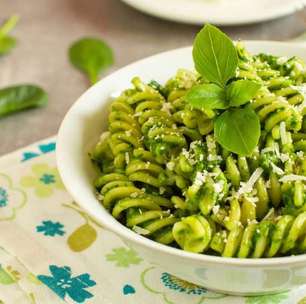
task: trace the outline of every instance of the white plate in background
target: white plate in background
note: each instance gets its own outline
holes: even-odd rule
[[[302,9],[306,5],[306,0],[121,0],[124,2],[141,11],[157,17],[179,22],[197,24],[201,25],[208,22],[219,25],[234,25],[260,22],[288,15]]]

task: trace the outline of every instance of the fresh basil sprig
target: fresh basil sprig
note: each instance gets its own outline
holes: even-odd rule
[[[230,151],[238,154],[242,156],[250,154],[257,145],[260,135],[260,122],[257,115],[249,105],[248,105],[243,108],[232,108],[228,110],[223,112],[215,121],[214,126],[214,133],[217,140],[223,147]]]
[[[229,106],[236,107],[238,107],[247,103],[252,99],[254,98],[258,90],[260,89],[261,85],[253,81],[249,80],[239,80],[233,82],[226,87],[226,97],[229,102]]]
[[[72,44],[69,50],[69,57],[71,64],[72,64],[87,75],[91,83],[93,84],[97,82],[102,71],[111,66],[114,62],[112,49],[103,41],[100,39],[87,37],[81,39],[77,41]]]
[[[15,27],[19,19],[18,15],[13,15],[0,26],[0,56],[8,54],[16,45],[16,39],[8,34],[15,28]]]
[[[260,122],[258,117],[252,108],[247,103],[254,98],[261,86],[260,84],[250,80],[235,80],[236,72],[238,65],[238,57],[236,49],[231,39],[217,28],[208,24],[196,36],[193,47],[193,57],[196,69],[202,76],[204,80],[210,82],[194,86],[186,95],[186,99],[192,107],[204,110],[226,110],[215,118],[214,127],[214,134],[219,144],[228,150],[242,156],[249,155],[257,145],[260,137]]]
[[[238,57],[235,46],[229,37],[227,36],[217,28],[209,24],[207,24],[197,35],[194,41],[193,50],[193,58],[197,71],[209,81],[217,84],[221,86],[225,85],[229,79],[235,76],[236,69],[238,64]]]

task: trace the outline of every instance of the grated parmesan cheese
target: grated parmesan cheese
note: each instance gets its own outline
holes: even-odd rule
[[[272,166],[272,171],[277,174],[280,175],[284,175],[284,171],[273,163],[271,162],[270,161],[271,168]]]
[[[166,188],[164,187],[160,187],[159,189],[159,193],[162,194],[164,194],[166,190]]]
[[[274,152],[275,151],[273,147],[267,147],[261,150],[262,155],[263,154],[270,152]]]
[[[208,161],[214,161],[218,160],[222,161],[222,157],[219,155],[213,155],[209,154],[207,158]]]
[[[221,181],[215,182],[213,186],[214,187],[214,191],[217,193],[221,193],[223,191],[224,183],[222,180]]]
[[[110,134],[110,132],[108,131],[106,131],[102,133],[99,139],[100,141],[101,142],[105,140]]]
[[[125,152],[125,160],[128,165],[130,161],[129,153],[127,152]]]
[[[247,219],[247,221],[248,225],[253,224],[257,224],[258,223],[256,219],[251,219],[253,220]]]
[[[168,168],[171,172],[172,171],[174,170],[175,164],[175,163],[171,161],[166,164],[167,170]]]
[[[285,153],[287,154],[283,153],[281,153],[279,157],[280,159],[283,163],[289,160],[290,159],[289,154]]]
[[[142,115],[142,112],[136,112],[136,114],[135,112],[133,116],[135,117],[138,117]]]
[[[295,67],[296,67],[298,71],[303,72],[304,72],[305,68],[303,66],[300,62],[295,62]]]
[[[134,225],[132,229],[133,229],[133,231],[140,235],[146,235],[150,234],[150,231],[139,226]]]
[[[280,133],[281,141],[283,145],[286,144],[287,144],[286,126],[285,122],[283,120],[280,124]]]
[[[264,171],[263,169],[259,167],[253,173],[248,181],[238,190],[238,194],[242,194],[251,192],[253,188],[254,185],[263,172]]]
[[[97,198],[99,201],[103,201],[104,200],[104,196],[102,194],[98,193],[97,194]]]
[[[255,203],[259,201],[258,197],[247,197],[247,200],[254,205]]]
[[[274,150],[277,157],[279,158],[280,157],[280,153],[279,144],[276,142],[275,141],[273,147],[274,145]]]
[[[171,114],[170,110],[172,109],[172,105],[168,102],[164,102],[166,103],[163,103],[161,110],[165,112],[170,115]]]
[[[278,63],[276,64],[282,65],[289,60],[288,59],[288,58],[284,56],[280,57],[279,57],[276,62]]]
[[[306,176],[291,174],[287,175],[286,175],[279,179],[281,180],[278,181],[282,182],[297,181],[306,181]]]
[[[194,180],[194,185],[199,186],[200,186],[205,182],[206,178],[208,172],[206,171],[202,172],[197,172]]]
[[[216,143],[214,139],[210,136],[208,136],[210,135],[206,136],[206,142],[208,150],[211,151],[216,149]]]
[[[215,214],[215,215],[219,212],[220,206],[221,205],[215,205],[212,209],[213,214]]]
[[[130,194],[131,199],[132,198],[136,198],[138,195],[138,193],[136,192],[134,192]]]
[[[271,208],[269,211],[262,220],[263,221],[268,219],[274,216],[275,211],[274,208]]]

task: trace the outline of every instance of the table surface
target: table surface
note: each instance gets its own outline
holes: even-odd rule
[[[49,103],[47,107],[27,111],[0,119],[0,155],[4,154],[43,138],[56,134],[61,121],[69,108],[89,85],[86,78],[69,64],[67,56],[67,49],[72,42],[83,36],[99,36],[106,40],[114,50],[116,61],[112,69],[106,71],[109,73],[131,62],[159,52],[191,44],[195,33],[200,29],[196,26],[174,23],[158,19],[141,13],[116,0],[28,0],[26,6],[24,0],[9,0],[1,4],[0,21],[15,13],[20,14],[21,20],[13,34],[18,38],[18,47],[8,56],[1,58],[0,63],[0,87],[17,83],[26,83],[31,82],[39,84],[44,87],[49,94]],[[236,39],[247,39],[286,40],[297,36],[306,30],[306,9],[293,15],[276,20],[259,24],[235,27],[227,27],[222,29]]]

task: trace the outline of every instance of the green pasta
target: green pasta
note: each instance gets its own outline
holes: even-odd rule
[[[257,146],[247,155],[234,153],[218,142],[214,133],[214,123],[223,110],[206,107],[196,108],[188,102],[186,96],[191,89],[209,81],[197,72],[181,70],[163,86],[154,80],[147,84],[136,77],[132,80],[133,87],[124,91],[111,103],[107,129],[90,155],[100,173],[95,182],[97,196],[103,206],[119,221],[136,232],[160,243],[178,247],[187,251],[227,257],[254,258],[282,256],[306,253],[306,109],[305,105],[306,87],[306,64],[297,57],[287,58],[264,54],[250,55],[240,41],[235,46],[238,57],[238,67],[234,77],[229,81],[248,80],[254,81],[261,86],[249,103],[259,118],[261,131]]]

